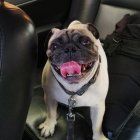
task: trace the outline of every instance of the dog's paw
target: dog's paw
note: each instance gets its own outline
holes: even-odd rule
[[[93,140],[110,140],[104,136],[104,134],[96,134],[93,136]]]
[[[57,123],[55,120],[47,120],[45,121],[38,126],[40,127],[38,127],[41,131],[41,136],[43,137],[47,137],[51,135],[52,136],[54,134],[55,126]]]

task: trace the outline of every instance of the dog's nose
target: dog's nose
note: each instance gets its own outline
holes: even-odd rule
[[[76,51],[76,47],[74,46],[67,46],[67,48],[66,46],[64,50],[65,52],[66,53],[75,53]]]

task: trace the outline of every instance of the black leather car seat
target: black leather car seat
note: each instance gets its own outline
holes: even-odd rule
[[[33,74],[33,70],[35,69],[37,44],[37,40],[34,26],[30,18],[22,10],[15,6],[1,0],[0,1],[0,140],[19,140],[21,139],[25,124],[25,122],[29,106],[31,98],[31,86]]]
[[[72,0],[71,7],[69,13],[68,18],[65,22],[64,26],[68,26],[70,22],[74,20],[78,20],[82,22],[82,23],[86,23],[91,22],[89,23],[94,23],[95,20],[100,6],[101,0]]]

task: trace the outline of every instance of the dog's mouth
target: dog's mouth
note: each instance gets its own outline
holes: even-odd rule
[[[91,62],[86,64],[81,64],[77,62],[73,61],[68,62],[64,63],[59,66],[53,65],[53,67],[58,74],[66,80],[72,83],[76,83],[82,78],[83,78],[86,73],[91,70],[94,65],[95,62]]]

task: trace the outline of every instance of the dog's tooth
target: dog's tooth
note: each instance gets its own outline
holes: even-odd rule
[[[60,66],[57,66],[58,69],[60,69]]]
[[[55,69],[56,67],[56,70],[60,70],[59,69],[56,65]]]
[[[84,65],[83,70],[84,72],[86,69]]]
[[[73,76],[73,74],[67,74],[67,76]]]
[[[82,71],[85,71],[86,69],[85,65],[82,66]]]

